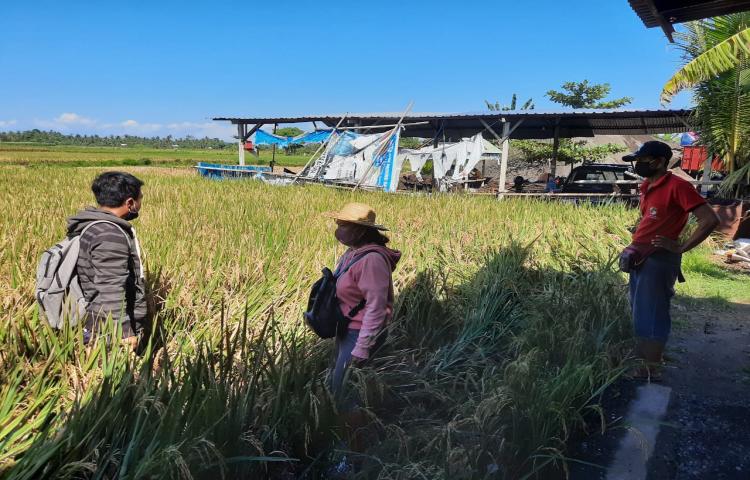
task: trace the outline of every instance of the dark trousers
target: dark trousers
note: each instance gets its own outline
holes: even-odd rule
[[[681,255],[669,252],[656,252],[648,257],[638,269],[630,273],[629,289],[630,293],[630,302],[635,333],[637,337],[666,343],[671,330],[670,304],[675,292],[674,286],[680,272]]]

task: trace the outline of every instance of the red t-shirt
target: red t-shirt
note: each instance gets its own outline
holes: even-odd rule
[[[690,212],[707,202],[690,183],[674,175],[669,171],[665,175],[652,184],[647,180],[641,185],[640,206],[642,217],[632,240],[635,244],[650,244],[652,239],[659,235],[676,241],[687,223]]]

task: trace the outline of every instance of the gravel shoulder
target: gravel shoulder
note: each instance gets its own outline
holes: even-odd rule
[[[717,304],[713,302],[693,301],[689,306],[677,304],[675,316],[678,323],[668,349],[669,360],[663,383],[673,389],[671,403],[653,455],[649,464],[649,479],[750,479],[750,305],[738,303]]]
[[[673,305],[674,328],[667,351],[667,364],[660,384],[671,389],[669,405],[659,431],[653,453],[646,464],[648,480],[750,479],[750,304],[689,298],[682,298]],[[603,403],[610,427],[603,433],[595,432],[572,443],[569,454],[569,478],[575,480],[608,479],[609,468],[628,428],[624,419],[636,396],[636,391],[643,382],[623,380],[611,388]]]

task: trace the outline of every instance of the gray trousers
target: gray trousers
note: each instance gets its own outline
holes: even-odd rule
[[[337,398],[341,396],[345,376],[351,362],[352,352],[356,344],[359,334],[359,330],[350,329],[345,336],[336,338],[335,343],[335,359],[331,377],[331,390]]]

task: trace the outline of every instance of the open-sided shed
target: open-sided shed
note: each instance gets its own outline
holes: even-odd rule
[[[538,111],[532,110],[514,111],[462,113],[411,113],[402,118],[401,113],[378,113],[323,115],[312,115],[292,117],[217,117],[212,120],[229,122],[237,126],[239,164],[244,165],[244,142],[263,125],[313,123],[317,128],[322,126],[343,129],[350,128],[375,132],[391,128],[400,123],[403,128],[403,136],[433,138],[436,143],[440,141],[455,141],[481,133],[485,138],[498,140],[502,146],[500,178],[505,179],[508,154],[508,139],[553,139],[553,175],[556,163],[557,147],[560,138],[589,137],[599,134],[648,134],[685,132],[691,129],[689,123],[691,110],[628,110],[624,109],[606,110],[580,110]]]

